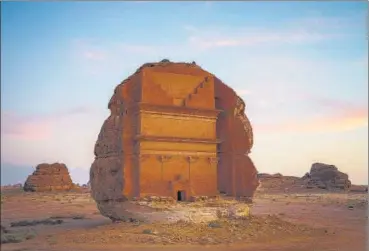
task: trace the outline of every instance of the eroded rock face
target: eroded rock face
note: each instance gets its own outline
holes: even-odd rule
[[[248,155],[253,145],[253,134],[250,122],[245,114],[245,102],[231,89],[214,76],[193,63],[173,63],[168,60],[163,60],[158,63],[148,63],[143,65],[132,75],[116,87],[108,106],[111,112],[110,116],[104,122],[95,145],[95,160],[91,166],[90,173],[91,194],[96,202],[101,214],[113,220],[119,220],[146,219],[137,212],[144,210],[131,203],[131,198],[140,197],[140,171],[146,168],[140,164],[148,158],[154,165],[145,167],[159,172],[164,170],[155,161],[153,156],[142,156],[139,150],[140,146],[136,138],[148,136],[141,131],[145,126],[136,118],[141,109],[140,105],[156,106],[158,110],[170,107],[181,110],[177,107],[183,107],[183,115],[192,111],[205,113],[209,111],[215,113],[216,109],[221,110],[221,118],[216,124],[216,137],[226,142],[220,146],[221,151],[214,150],[214,157],[205,157],[192,163],[203,163],[202,169],[194,168],[194,170],[207,170],[214,182],[204,179],[205,174],[191,172],[191,175],[197,175],[190,184],[187,178],[187,168],[180,176],[185,178],[182,183],[175,180],[155,186],[157,193],[162,190],[164,194],[153,194],[157,196],[172,196],[171,190],[175,184],[177,190],[183,190],[192,195],[211,195],[212,189],[206,190],[207,186],[201,187],[196,187],[193,182],[203,182],[216,191],[216,183],[219,190],[225,190],[227,194],[239,197],[252,197],[259,183],[257,177],[257,170]],[[177,166],[183,169],[188,167],[187,159],[191,160],[191,156],[183,157],[174,156],[181,162]],[[216,154],[219,159],[217,176],[208,165],[213,165]],[[214,139],[208,137],[206,129],[202,137],[209,141]],[[159,128],[158,122],[152,117],[153,126]],[[200,82],[191,87],[193,79],[199,79]],[[165,166],[166,156],[156,156],[162,160]],[[185,97],[181,95],[189,89],[193,88]],[[160,175],[151,175],[157,177],[156,184],[160,182]],[[210,194],[196,194],[200,190]],[[150,91],[144,91],[149,83]],[[178,135],[171,138],[175,140],[182,135]],[[214,92],[214,96],[210,96],[208,91]],[[163,129],[159,130],[159,134],[163,135]],[[173,170],[175,165],[165,170]],[[181,85],[179,89],[173,83]],[[142,82],[145,77],[150,80]],[[145,97],[148,101],[142,102]],[[173,173],[173,177],[179,176]],[[149,192],[146,187],[145,193]],[[183,75],[183,79],[178,78]]]
[[[251,124],[245,113],[246,106],[244,101],[235,93],[235,91],[215,77],[215,88],[216,108],[223,111],[218,117],[217,126],[217,137],[222,141],[218,147],[218,155],[220,159],[218,165],[218,188],[220,192],[233,196],[240,197],[252,197],[259,185],[259,181],[257,175],[257,170],[251,159],[248,155],[253,147],[253,133]]]
[[[312,188],[317,187],[323,189],[339,189],[346,190],[351,187],[351,182],[349,179],[347,174],[340,172],[336,166],[322,163],[314,163],[311,168],[309,175],[305,175],[304,178],[306,180],[307,188]]]
[[[73,184],[67,168],[65,164],[60,163],[48,164],[44,163],[38,165],[32,175],[29,175],[23,187],[24,191],[38,192],[49,191],[68,191],[76,187]]]

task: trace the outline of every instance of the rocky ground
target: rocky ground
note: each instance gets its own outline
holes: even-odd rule
[[[245,212],[246,205],[226,197],[211,201],[175,204],[155,202],[140,202],[147,206],[153,207],[160,213],[167,212],[172,217],[179,217],[180,221],[176,223],[165,222],[147,223],[113,223],[100,215],[88,193],[25,193],[17,190],[2,192],[1,223],[5,228],[5,233],[2,228],[2,241],[17,242],[2,244],[2,250],[61,250],[163,250],[199,250],[211,248],[213,250],[292,250],[297,251],[328,250],[365,251],[368,201],[367,193],[329,193],[320,191],[295,193],[282,191],[277,193],[258,192],[252,204],[248,205],[251,213],[238,218],[227,213],[231,208],[240,207]]]

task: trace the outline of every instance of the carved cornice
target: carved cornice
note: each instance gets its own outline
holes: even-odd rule
[[[192,156],[207,157],[216,157],[216,153],[212,151],[191,151],[169,150],[165,150],[161,149],[161,150],[146,149],[142,149],[140,150],[141,154],[146,154],[158,156],[161,155],[169,155],[174,157],[175,156],[181,158],[188,156]]]
[[[184,116],[182,115],[197,117],[195,116],[216,117],[221,111],[222,110],[213,109],[195,108],[179,106],[171,106],[157,105],[148,103],[144,103],[142,102],[137,104],[141,111],[142,112],[148,112],[161,114],[166,113],[175,115],[180,116]]]
[[[148,141],[167,142],[174,142],[191,143],[195,143],[212,144],[216,144],[221,142],[220,140],[216,139],[217,140],[211,139],[186,138],[168,137],[149,136],[147,135],[137,135],[134,140]]]

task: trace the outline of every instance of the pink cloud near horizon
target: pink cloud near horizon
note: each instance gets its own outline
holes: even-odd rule
[[[18,139],[29,140],[31,141],[36,140],[41,140],[49,138],[53,132],[53,125],[63,118],[75,115],[89,113],[93,111],[93,109],[88,107],[81,106],[62,111],[57,112],[50,114],[42,114],[31,116],[22,116],[18,114],[13,112],[3,111],[1,113],[1,135],[14,137]]]
[[[344,102],[330,100],[332,101],[323,101],[329,103],[329,113],[326,112],[318,116],[310,117],[290,118],[292,119],[276,122],[259,124],[257,123],[253,125],[256,131],[269,133],[278,132],[336,132],[352,130],[369,126],[368,125],[368,107],[365,105],[349,105]]]

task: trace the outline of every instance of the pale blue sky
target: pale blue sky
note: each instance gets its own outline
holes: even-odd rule
[[[108,114],[107,105],[115,86],[131,74],[143,63],[167,58],[173,61],[194,61],[217,76],[241,94],[247,105],[247,113],[255,129],[255,142],[252,157],[260,172],[279,172],[292,175],[303,175],[314,161],[328,162],[347,172],[355,183],[367,183],[368,163],[367,103],[368,99],[368,47],[366,17],[368,10],[368,2],[254,2],[8,2],[2,3],[1,14],[1,124],[2,163],[11,165],[13,169],[22,166],[31,166],[44,161],[64,161],[72,171],[73,178],[80,183],[88,180],[88,169],[93,160],[93,146],[103,121]]]

